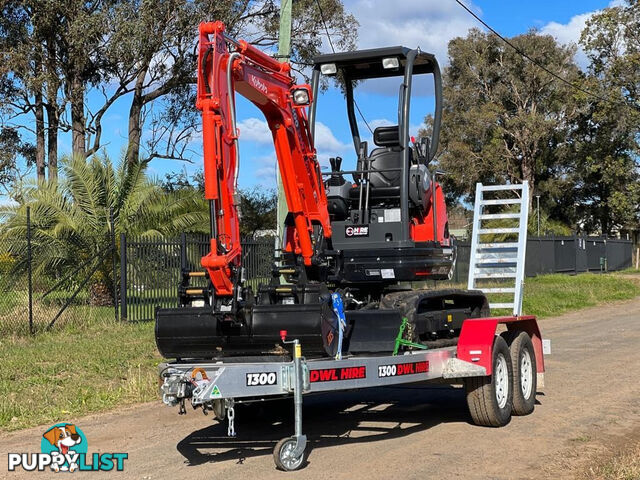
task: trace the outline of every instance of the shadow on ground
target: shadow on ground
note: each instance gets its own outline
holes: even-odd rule
[[[470,422],[463,389],[447,385],[439,386],[410,385],[402,387],[388,387],[349,392],[304,396],[303,432],[308,438],[309,463],[313,462],[313,449],[331,446],[371,442],[401,437],[429,429],[442,423]],[[240,464],[247,458],[272,454],[276,441],[293,434],[293,409],[292,400],[279,400],[256,404],[236,406],[235,430],[238,435],[234,438],[227,437],[227,421],[220,423],[211,417],[203,420],[214,423],[185,437],[177,446],[178,451],[184,456],[188,465],[200,465],[204,463],[234,460]],[[202,415],[199,410],[192,414]]]

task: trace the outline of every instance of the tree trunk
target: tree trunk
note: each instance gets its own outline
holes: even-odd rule
[[[45,181],[45,133],[43,97],[41,92],[37,91],[35,94],[35,105],[34,109],[36,124],[36,166],[37,180],[39,184]]]
[[[139,161],[139,157],[141,137],[141,123],[142,109],[144,105],[143,90],[143,86],[147,71],[147,69],[143,69],[138,75],[131,105],[129,115],[128,145],[126,155],[126,160],[129,165],[134,164]]]
[[[53,99],[48,94],[48,100],[46,109],[47,111],[47,120],[48,124],[47,133],[47,155],[49,174],[49,180],[52,181],[57,179],[57,150],[59,119],[59,115],[55,96]]]
[[[528,206],[529,212],[531,212],[533,207],[533,198],[536,193],[535,190],[535,174],[533,166],[535,163],[535,159],[528,159],[526,158],[522,160],[522,177],[523,181],[528,181],[529,191],[530,192]]]
[[[71,81],[70,89],[72,132],[72,152],[74,156],[78,156],[82,158],[86,158],[85,116],[84,111],[85,87],[81,80],[76,74]]]
[[[59,124],[59,112],[57,103],[58,91],[60,83],[58,77],[56,66],[56,48],[54,42],[55,40],[49,38],[47,41],[47,60],[46,64],[47,72],[47,102],[46,106],[47,114],[47,142],[48,152],[47,156],[49,172],[49,180],[57,180],[57,139]]]

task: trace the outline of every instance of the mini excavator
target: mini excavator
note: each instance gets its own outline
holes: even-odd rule
[[[244,41],[229,37],[222,22],[206,22],[199,26],[197,107],[202,113],[205,194],[210,210],[210,252],[200,260],[205,272],[183,272],[179,307],[156,309],[156,344],[166,359],[216,359],[248,357],[254,360],[289,356],[280,341],[287,337],[299,339],[308,358],[392,352],[397,346],[396,338],[404,339],[403,348],[431,348],[455,344],[464,319],[489,315],[488,303],[481,291],[449,289],[414,289],[412,284],[449,279],[456,260],[456,247],[449,231],[444,194],[431,164],[437,150],[442,113],[442,86],[438,62],[432,54],[400,46],[321,55],[314,59],[311,85],[296,83],[289,63],[282,63]],[[246,283],[242,258],[238,186],[240,133],[236,126],[235,93],[246,97],[263,113],[271,131],[288,210],[283,229],[280,261],[273,267],[272,278],[254,292]],[[341,170],[342,158],[330,158],[331,170],[322,173],[317,159],[314,138],[318,92],[324,77],[337,77],[343,86],[357,169]],[[354,88],[365,79],[391,78],[398,83],[397,125],[376,127],[373,133],[373,149],[361,138],[355,113]],[[411,90],[415,75],[429,74],[434,78],[435,108],[431,137],[414,141],[409,134]],[[208,288],[188,288],[190,278],[205,275],[209,282]]]

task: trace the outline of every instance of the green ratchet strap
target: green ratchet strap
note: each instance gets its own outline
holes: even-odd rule
[[[408,319],[404,316],[401,324],[395,341],[395,345],[393,353],[395,357],[398,353],[400,346],[411,347],[418,349],[429,349],[426,345],[421,344],[412,342],[407,340],[403,338],[404,333],[409,323]]]

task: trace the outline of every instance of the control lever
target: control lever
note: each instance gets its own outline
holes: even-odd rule
[[[430,142],[428,137],[420,137],[416,143],[415,137],[411,136],[411,141],[413,145],[414,152],[416,153],[418,159],[418,163],[424,163],[426,166],[429,162],[429,146]]]
[[[356,179],[354,173],[354,180],[360,185],[359,198],[358,208],[359,216],[358,223],[363,223],[364,212],[363,199],[363,184],[365,177],[363,170],[365,170],[366,160],[368,156],[368,143],[365,141],[360,143],[358,154],[357,169],[359,171],[361,171],[359,179]],[[367,181],[368,179],[368,173],[367,175]]]

